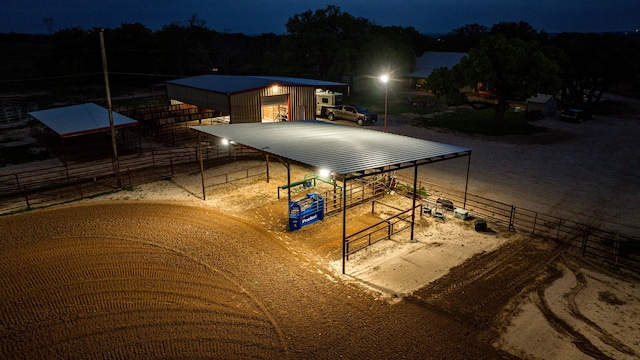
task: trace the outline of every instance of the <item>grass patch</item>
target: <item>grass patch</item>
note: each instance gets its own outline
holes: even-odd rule
[[[407,97],[402,94],[394,93],[389,92],[387,100],[387,115],[396,115],[405,113],[409,113],[421,115],[429,115],[440,110],[436,107],[416,107],[410,106]],[[384,93],[364,92],[352,94],[350,98],[344,101],[353,104],[360,105],[365,107],[374,112],[378,113],[379,117],[383,115],[385,102]],[[425,96],[414,99],[432,103],[435,98],[428,96]]]
[[[465,108],[460,108],[450,112],[442,112],[434,114],[433,117],[417,117],[414,122],[415,126],[430,128],[439,128],[452,130],[460,133],[490,135],[492,136],[515,135],[527,135],[537,133],[546,132],[545,128],[533,125],[527,122],[524,112],[507,111],[505,114],[504,123],[501,127],[496,127],[493,120],[495,112],[491,109],[481,110],[477,110]]]

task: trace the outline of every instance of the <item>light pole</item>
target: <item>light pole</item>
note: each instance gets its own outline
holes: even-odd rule
[[[384,122],[383,131],[386,132],[387,120],[388,99],[388,82],[389,78],[387,74],[383,74],[385,75],[380,76],[380,81],[384,83],[385,89],[385,95],[384,116]]]

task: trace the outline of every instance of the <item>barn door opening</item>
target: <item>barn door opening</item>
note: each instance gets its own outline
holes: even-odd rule
[[[265,96],[261,97],[261,114],[262,122],[266,122],[289,121],[289,97],[287,93],[283,95],[269,96]]]

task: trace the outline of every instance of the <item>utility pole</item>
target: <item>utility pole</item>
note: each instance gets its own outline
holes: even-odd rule
[[[103,70],[105,83],[107,103],[108,105],[108,113],[111,135],[111,139],[113,151],[114,161],[114,167],[116,176],[117,186],[119,189],[122,188],[122,182],[119,167],[119,161],[118,157],[115,131],[113,117],[112,107],[109,83],[108,75],[106,54],[104,42],[104,29],[101,29],[99,36],[100,38],[100,42],[102,57]]]

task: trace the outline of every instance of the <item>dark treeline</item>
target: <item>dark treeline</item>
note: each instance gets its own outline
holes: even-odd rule
[[[147,84],[164,79],[205,74],[263,75],[304,77],[353,83],[355,78],[376,77],[384,71],[401,78],[414,70],[416,59],[426,51],[468,52],[480,46],[487,36],[499,34],[530,43],[535,41],[556,64],[565,89],[573,87],[580,94],[598,85],[602,88],[621,81],[637,82],[640,55],[638,37],[624,34],[595,34],[565,33],[552,36],[534,29],[526,23],[499,23],[490,28],[475,24],[466,25],[441,36],[422,35],[412,27],[379,26],[366,19],[342,12],[339,7],[330,5],[323,9],[305,11],[288,19],[284,36],[268,33],[255,36],[214,31],[196,15],[182,23],[171,23],[154,32],[141,23],[126,23],[114,29],[103,29],[110,74]],[[59,84],[95,81],[102,70],[99,36],[100,29],[66,28],[49,35],[0,34],[0,83],[4,89],[35,87],[47,80]]]

